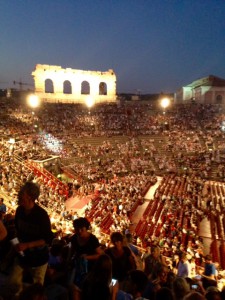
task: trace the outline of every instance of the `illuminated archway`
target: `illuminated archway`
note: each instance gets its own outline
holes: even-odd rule
[[[72,94],[72,90],[71,83],[69,80],[67,80],[63,82],[63,93],[66,94]]]
[[[99,95],[107,95],[107,86],[105,82],[100,82],[99,87]]]
[[[45,93],[54,93],[54,88],[53,81],[50,79],[46,79],[45,82]]]
[[[90,95],[90,86],[89,82],[85,81],[84,80],[81,84],[81,94],[84,95]]]

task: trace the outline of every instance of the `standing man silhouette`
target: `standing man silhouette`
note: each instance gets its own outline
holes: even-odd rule
[[[38,198],[40,193],[40,189],[38,185],[32,182],[26,182],[21,188],[18,194],[18,205],[15,216],[15,224],[18,240],[17,244],[14,244],[17,254],[12,271],[9,277],[9,281],[10,283],[18,286],[18,294],[23,288],[23,270],[29,270],[32,276],[34,283],[39,283],[43,284],[47,266],[48,259],[49,257],[48,246],[51,242],[53,236],[49,217],[46,211],[35,202]]]

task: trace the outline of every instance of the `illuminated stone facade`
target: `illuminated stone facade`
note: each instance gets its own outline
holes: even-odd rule
[[[35,69],[32,73],[34,80],[35,90],[35,94],[39,97],[41,101],[50,102],[77,103],[86,103],[91,100],[93,103],[116,102],[116,76],[113,70],[109,69],[107,72],[95,71],[86,71],[68,68],[64,69],[60,66],[54,66],[37,64]]]
[[[175,100],[178,104],[179,103],[190,101],[195,101],[199,103],[206,104],[206,103],[217,104],[225,104],[225,79],[220,78],[212,75],[196,80],[184,87],[177,91],[175,96]]]

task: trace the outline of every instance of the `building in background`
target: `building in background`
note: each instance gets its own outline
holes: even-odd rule
[[[212,75],[207,76],[209,77],[205,77],[194,81],[186,86],[183,87],[176,92],[175,97],[175,102],[178,103],[183,103],[189,101],[195,101],[196,103],[209,104],[207,103],[216,104],[225,104],[225,79],[220,78]]]

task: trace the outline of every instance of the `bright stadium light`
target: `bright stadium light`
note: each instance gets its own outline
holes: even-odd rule
[[[169,106],[170,102],[169,98],[163,98],[161,101],[161,105],[164,110]]]
[[[86,102],[87,107],[90,109],[94,104],[94,99],[91,97],[87,97]]]
[[[39,96],[37,96],[33,94],[29,96],[28,95],[27,101],[28,105],[32,108],[36,108],[40,105],[40,101],[38,97]]]

